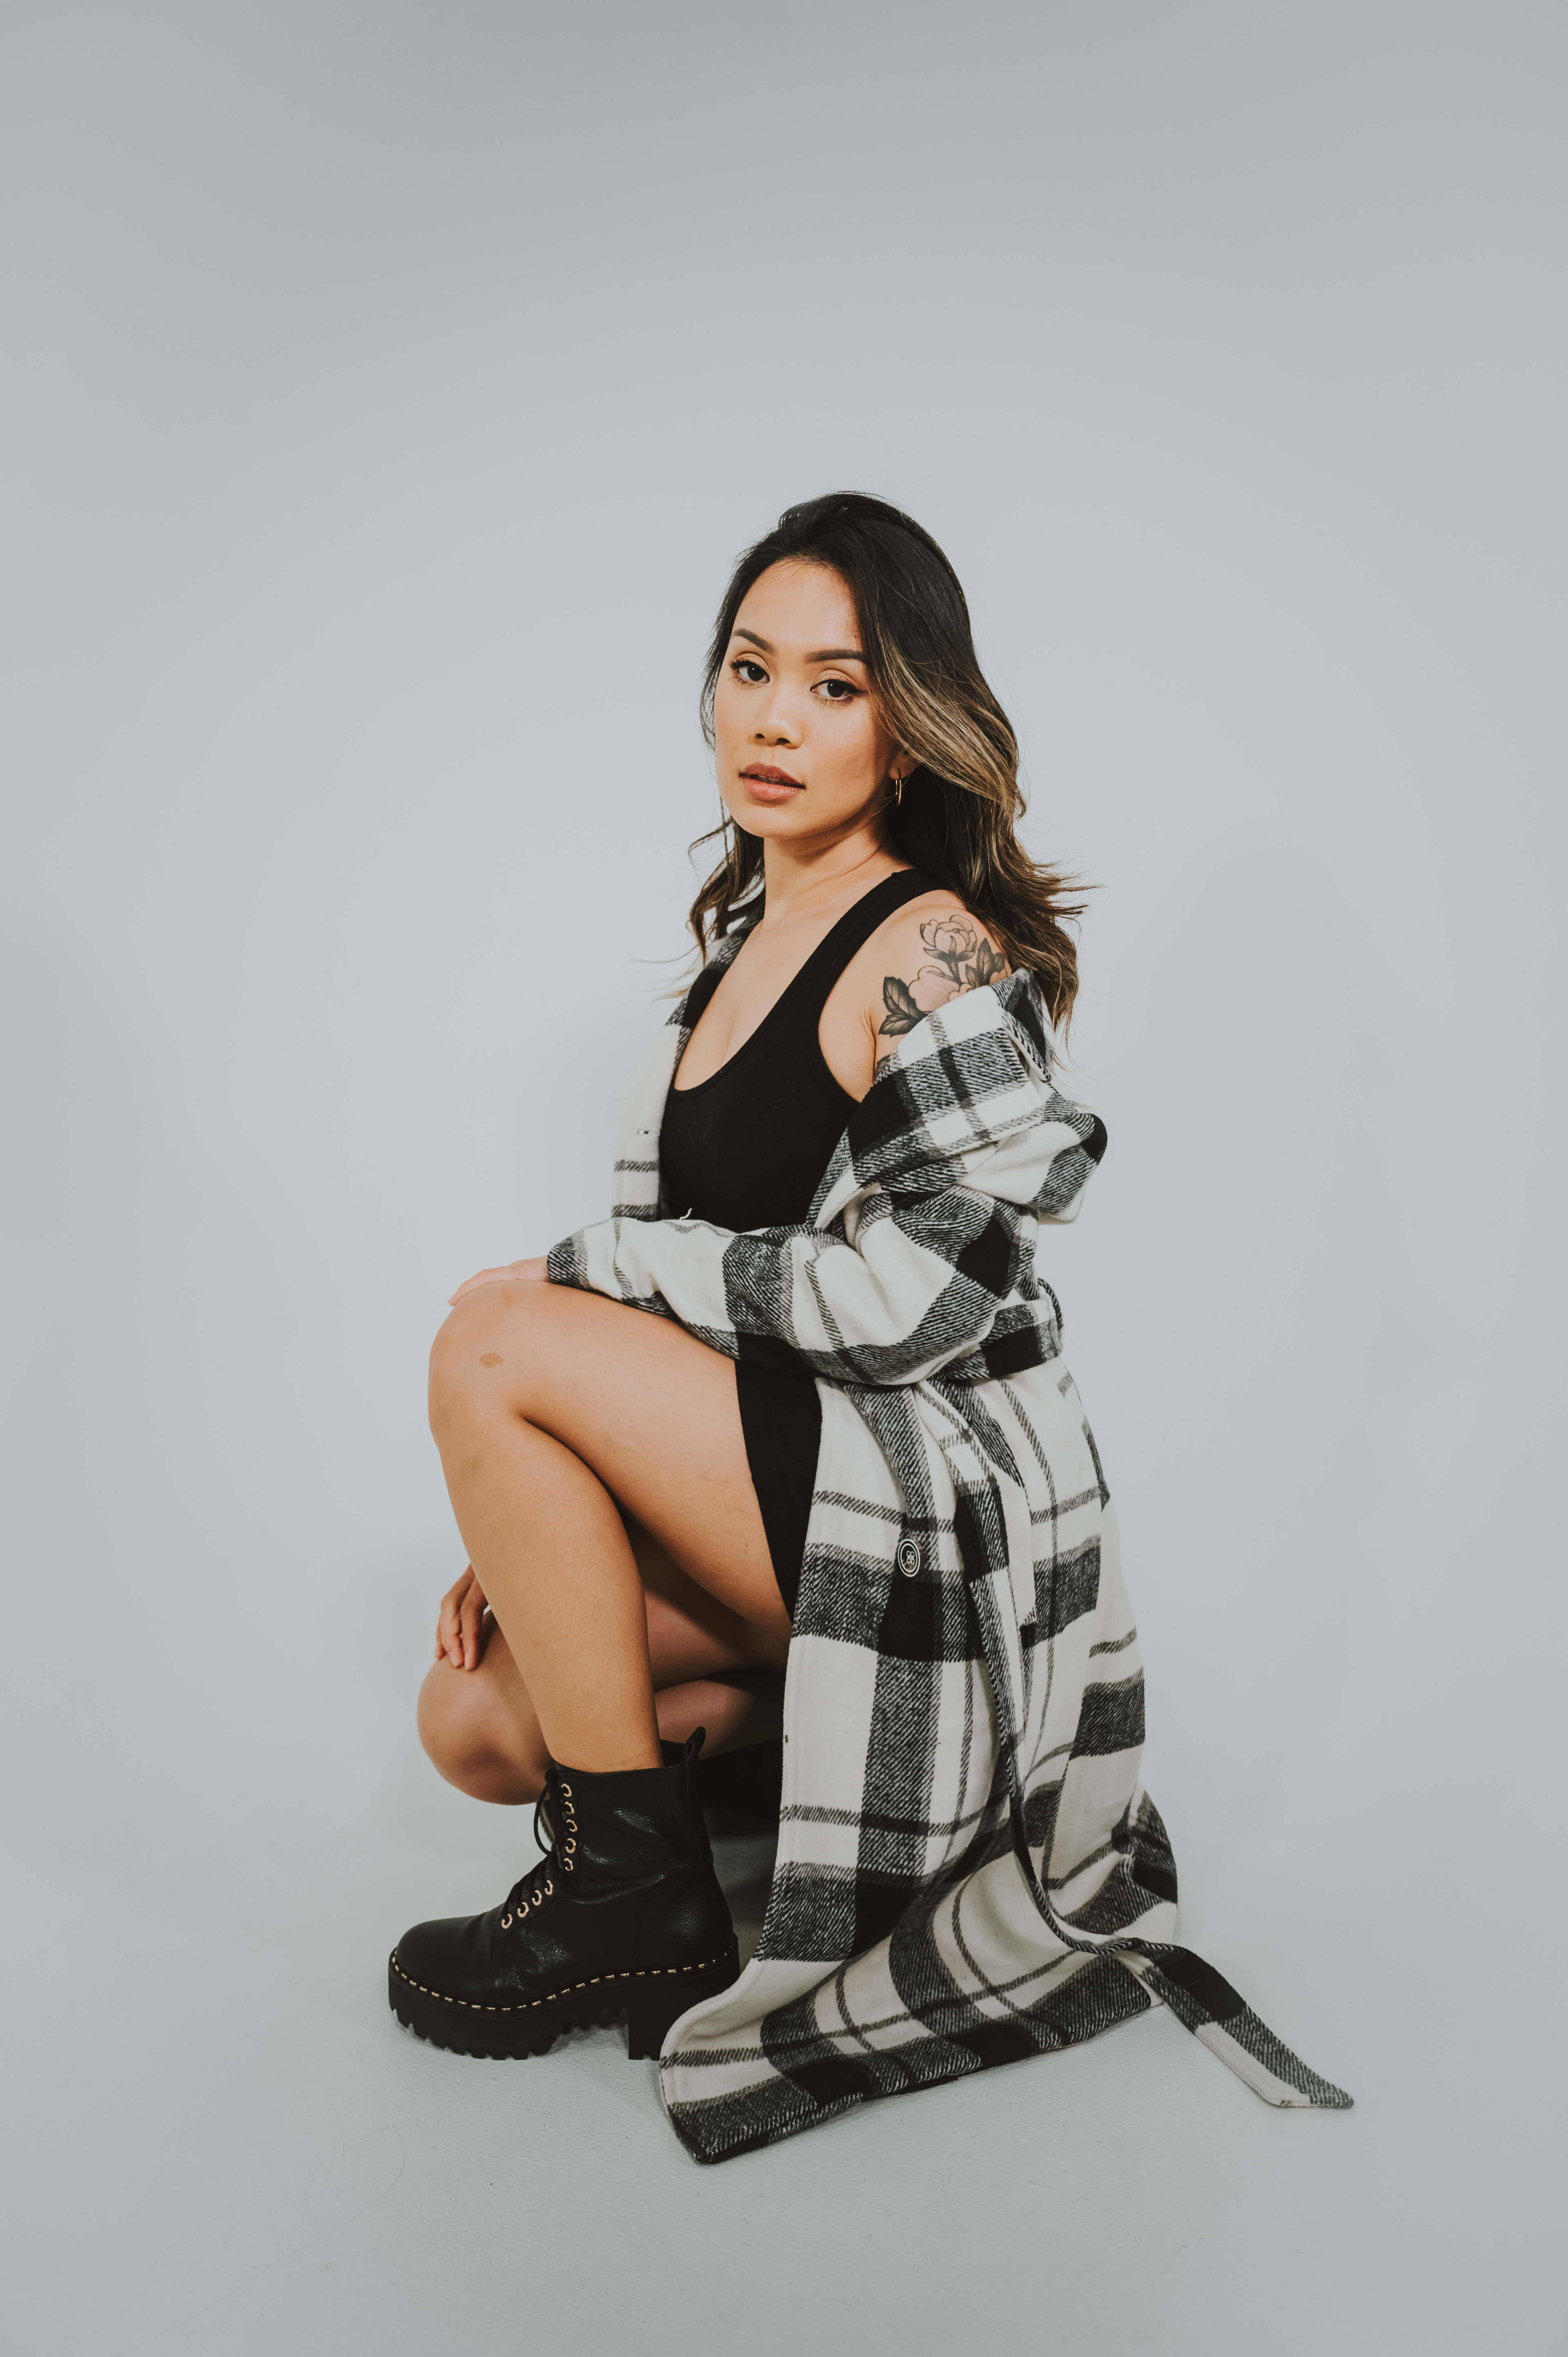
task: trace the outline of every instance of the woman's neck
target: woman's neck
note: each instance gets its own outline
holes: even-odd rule
[[[908,866],[892,848],[881,822],[872,821],[829,843],[811,845],[783,844],[773,838],[764,840],[763,859],[766,925],[790,924],[819,916],[827,909],[847,906],[886,876]]]

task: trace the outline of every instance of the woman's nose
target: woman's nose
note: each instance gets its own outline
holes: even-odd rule
[[[800,727],[792,716],[787,701],[782,698],[772,699],[758,716],[753,734],[755,741],[769,743],[800,743],[801,735]]]

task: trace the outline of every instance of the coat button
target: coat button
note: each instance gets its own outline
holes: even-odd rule
[[[906,1537],[898,1544],[896,1558],[898,1570],[906,1576],[915,1577],[922,1568],[922,1551],[918,1542]]]

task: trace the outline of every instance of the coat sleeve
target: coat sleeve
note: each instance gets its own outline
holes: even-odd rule
[[[1034,1270],[1039,1220],[1069,1217],[1103,1145],[1103,1125],[1055,1091],[1047,1055],[1016,1017],[1015,1001],[1029,1013],[1033,983],[1015,979],[965,994],[926,1017],[901,1040],[851,1119],[815,1205],[813,1224],[733,1232],[696,1220],[659,1218],[638,1205],[567,1238],[548,1255],[549,1277],[673,1318],[714,1348],[850,1384],[903,1385],[924,1379],[989,1341],[1004,1348],[1047,1295]],[[637,1135],[656,1139],[656,1119],[649,1108]]]
[[[842,1382],[900,1385],[922,1379],[984,1340],[1004,1304],[1024,1288],[1033,1292],[1033,1221],[1017,1207],[964,1185],[919,1195],[874,1186],[827,1229],[785,1228],[735,1233],[697,1221],[610,1218],[564,1240],[548,1256],[550,1280],[589,1289],[678,1321],[713,1347],[738,1357],[742,1335],[755,1339],[748,1354]]]

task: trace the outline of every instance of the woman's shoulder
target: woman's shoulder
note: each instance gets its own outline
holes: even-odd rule
[[[865,999],[877,1030],[879,1056],[930,1012],[972,990],[1003,979],[1010,972],[1006,956],[996,935],[950,889],[934,888],[895,911],[866,944],[861,978]]]

